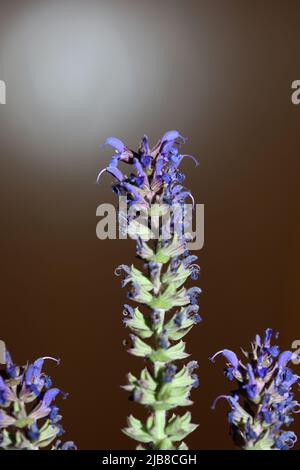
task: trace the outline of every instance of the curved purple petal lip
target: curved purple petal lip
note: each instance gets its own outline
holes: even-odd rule
[[[178,131],[174,130],[171,130],[166,132],[161,139],[162,142],[167,142],[176,140],[178,138],[182,138],[180,139],[185,140]]]
[[[48,408],[51,403],[60,392],[61,391],[57,388],[53,388],[49,390],[48,390],[45,394],[42,401],[44,406]]]
[[[60,360],[59,358],[55,358],[50,356],[45,356],[40,359],[45,360],[51,360],[57,363],[58,366],[60,364]]]
[[[108,167],[103,169],[98,174],[96,182],[99,183],[101,177],[103,173],[107,172],[114,176],[119,182],[122,182],[124,179],[124,175],[118,168],[111,166]]]
[[[211,407],[211,409],[215,410],[216,405],[221,398],[225,399],[233,406],[235,405],[238,400],[238,397],[234,397],[229,395],[219,395],[214,401]]]
[[[185,155],[181,155],[181,158],[191,158],[197,167],[199,164],[199,162],[196,157],[193,156],[188,154],[183,154]]]
[[[119,139],[115,137],[110,137],[108,138],[107,138],[102,146],[102,147],[108,145],[109,145],[114,148],[117,152],[122,153],[126,148],[125,144]]]
[[[231,364],[234,369],[237,369],[239,365],[239,363],[238,359],[236,355],[233,351],[225,349],[223,350],[221,350],[214,354],[210,359],[213,363],[217,356],[221,354]]]
[[[251,364],[248,364],[247,366],[247,370],[249,378],[249,384],[252,385],[256,384],[254,373],[253,369]]]
[[[280,368],[285,367],[290,360],[294,357],[295,357],[295,354],[293,352],[289,351],[285,351],[281,353],[278,359],[278,368]]]
[[[133,164],[135,168],[137,171],[138,176],[143,177],[145,177],[146,176],[142,166],[140,162],[137,158],[134,158]]]
[[[3,378],[0,376],[0,389],[6,389],[7,387]]]

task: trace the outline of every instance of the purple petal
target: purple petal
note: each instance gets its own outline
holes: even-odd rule
[[[173,187],[172,191],[172,195],[176,195],[177,194],[183,189],[184,189],[184,187],[180,185],[175,185],[177,186]]]
[[[41,373],[44,362],[44,359],[42,358],[38,358],[33,364],[33,377],[35,378],[39,378]]]
[[[123,173],[117,168],[113,166],[109,166],[109,167],[102,169],[99,173],[97,177],[97,183],[99,183],[100,179],[100,178],[104,172],[107,172],[114,176],[119,182],[123,181],[124,177]]]
[[[131,193],[131,194],[135,199],[137,201],[144,203],[144,201],[143,199],[137,191],[134,186],[129,183],[124,183],[123,185],[126,190]]]
[[[211,408],[214,410],[218,401],[221,399],[224,399],[228,401],[228,402],[232,407],[233,408],[235,407],[237,402],[238,402],[238,398],[237,396],[223,395],[219,395],[214,401]]]
[[[96,182],[99,183],[100,179],[100,178],[105,171],[106,173],[106,168],[105,168],[101,170],[98,175],[97,178]]]
[[[137,171],[138,176],[143,177],[145,177],[146,176],[142,166],[138,159],[136,158],[134,158],[134,162],[133,164],[135,168]]]
[[[170,131],[169,131],[164,134],[161,140],[163,142],[169,141],[173,141],[179,138],[183,139],[183,138],[178,131],[174,130]]]
[[[249,384],[254,385],[252,384],[256,384],[255,378],[252,366],[250,365],[252,364],[248,364],[247,366],[247,370],[249,378]]]
[[[294,353],[290,351],[285,351],[281,353],[278,359],[278,361],[277,363],[279,368],[285,367],[290,360],[291,360],[294,355]]]
[[[261,339],[259,335],[256,335],[255,340],[255,342],[257,346],[261,347]]]
[[[148,137],[145,135],[144,135],[142,140],[140,144],[139,152],[143,155],[147,155],[150,152],[149,145]]]
[[[267,328],[264,335],[264,345],[265,347],[269,347],[270,345],[270,340],[272,336],[273,332],[274,331],[270,328]]]
[[[176,195],[174,199],[176,202],[181,200],[186,199],[186,198],[191,196],[191,193],[188,191],[184,191]]]
[[[222,354],[225,358],[232,366],[235,369],[237,369],[239,365],[239,363],[238,359],[236,355],[233,351],[225,349],[220,351],[219,351],[216,353],[211,357],[211,361],[214,362],[215,358],[219,355]]]
[[[5,362],[7,367],[10,367],[14,365],[10,354],[9,351],[6,350],[5,353]]]
[[[123,271],[128,274],[131,274],[131,270],[129,266],[124,264],[121,264],[123,265],[119,265],[115,270],[114,273],[116,276],[120,276],[121,275]]]
[[[48,408],[51,403],[60,392],[61,391],[57,388],[53,388],[53,389],[48,390],[45,394],[42,401],[43,401],[43,405]]]
[[[58,365],[60,364],[60,360],[61,359],[57,358],[50,356],[45,356],[40,359],[45,360],[51,360],[55,362],[56,362],[57,366]]]
[[[115,167],[110,166],[106,168],[106,171],[115,177],[119,182],[123,181],[124,177],[123,173],[117,168]]]
[[[166,158],[168,155],[170,151],[171,153],[173,149],[174,151],[174,142],[173,140],[167,141],[169,140],[166,140],[162,142],[161,149],[161,154],[163,154]]]
[[[148,155],[146,155],[141,157],[141,162],[144,167],[144,168],[148,168],[150,166],[151,162],[151,157]]]
[[[162,174],[162,170],[164,166],[164,162],[163,158],[159,158],[159,156],[156,162],[155,171],[155,175],[160,175]]]
[[[109,145],[113,147],[114,149],[120,153],[124,152],[124,151],[126,148],[125,144],[119,139],[114,137],[110,137],[106,139],[103,145]]]

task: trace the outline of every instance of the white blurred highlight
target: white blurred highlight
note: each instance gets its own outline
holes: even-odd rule
[[[142,50],[135,40],[137,34],[130,36],[130,27],[134,25],[136,29],[143,27],[126,15],[126,8],[114,8],[113,2],[98,2],[60,1],[42,2],[39,6],[22,9],[4,36],[4,41],[1,45],[1,61],[7,73],[12,97],[9,111],[14,133],[19,138],[26,140],[26,144],[36,153],[46,147],[53,152],[53,162],[60,157],[55,152],[63,154],[68,163],[74,158],[73,149],[78,156],[79,150],[86,151],[87,145],[99,145],[103,136],[111,134],[128,120],[128,115],[135,116],[144,111],[147,98],[150,105],[159,107],[160,89],[165,83],[159,68],[164,58],[155,38],[145,44]],[[145,56],[145,68],[141,60],[141,55]]]

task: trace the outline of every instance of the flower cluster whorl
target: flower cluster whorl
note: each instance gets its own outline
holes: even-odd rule
[[[297,356],[291,351],[280,352],[278,346],[271,345],[272,331],[269,327],[265,332],[262,339],[258,334],[254,341],[250,352],[243,352],[246,359],[245,363],[240,360],[233,351],[225,349],[216,353],[212,358],[212,362],[220,353],[226,360],[225,376],[231,381],[236,381],[237,389],[227,396],[223,394],[217,398],[214,404],[221,398],[226,399],[231,407],[228,417],[233,438],[237,445],[243,449],[250,450],[287,450],[295,444],[297,438],[294,432],[284,429],[291,425],[294,420],[292,414],[300,412],[300,405],[294,397],[292,390],[293,387],[300,384],[300,377],[292,372],[292,370],[286,365]]]
[[[74,442],[67,442],[63,444],[59,441],[54,442],[56,438],[62,435],[64,431],[60,423],[62,417],[59,413],[59,408],[53,404],[56,397],[62,393],[58,388],[52,386],[52,382],[49,376],[45,374],[42,370],[45,360],[49,359],[59,363],[57,359],[50,357],[43,357],[36,360],[31,364],[27,364],[24,366],[18,366],[14,364],[8,351],[5,351],[5,365],[0,367],[0,449],[7,450],[37,450],[46,448],[53,444],[52,450],[67,450],[76,449]]]

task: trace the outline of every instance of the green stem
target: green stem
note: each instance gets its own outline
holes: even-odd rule
[[[154,412],[154,417],[155,429],[156,437],[157,441],[160,441],[164,439],[165,437],[165,432],[166,416],[166,412],[163,410],[157,410],[155,411]]]
[[[154,426],[155,431],[154,435],[155,439],[154,445],[154,449],[159,450],[172,450],[173,448],[172,442],[170,440],[167,436],[165,431],[166,423],[166,411],[164,410],[155,410],[154,413],[154,418],[155,428]]]

